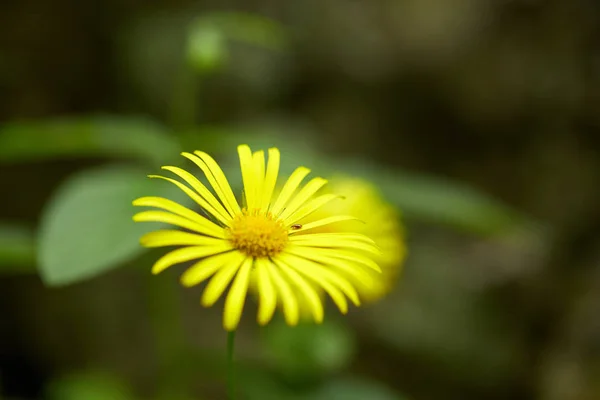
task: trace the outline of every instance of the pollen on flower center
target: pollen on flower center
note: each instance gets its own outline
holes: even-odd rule
[[[235,248],[249,256],[256,257],[271,257],[281,252],[284,248],[288,241],[288,233],[281,221],[275,218],[269,213],[264,213],[257,210],[250,212],[243,210],[232,222],[228,229],[229,239]]]

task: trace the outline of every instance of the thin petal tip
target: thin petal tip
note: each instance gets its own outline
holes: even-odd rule
[[[141,221],[140,214],[142,213],[138,213],[132,216],[132,220],[135,222],[139,222]]]
[[[260,315],[257,319],[257,323],[261,326],[265,326],[270,322],[270,318],[266,319],[268,318],[260,317]]]
[[[200,303],[202,307],[208,308],[212,306],[213,306],[216,301],[217,300],[213,301],[213,300],[208,298],[204,295],[203,295],[200,300]]]
[[[159,273],[163,271],[163,270],[164,269],[160,268],[153,267],[151,271],[152,275],[158,275]]]
[[[188,288],[192,287],[197,285],[198,283],[197,279],[194,279],[194,277],[191,277],[188,270],[182,274],[179,279],[180,284],[185,287]]]

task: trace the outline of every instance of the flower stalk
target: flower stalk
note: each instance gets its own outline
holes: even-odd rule
[[[234,346],[236,330],[228,331],[227,342],[227,380],[227,396],[228,400],[235,400],[235,376],[234,353]]]

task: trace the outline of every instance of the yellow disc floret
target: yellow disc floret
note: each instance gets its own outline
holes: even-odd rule
[[[235,217],[228,229],[229,239],[235,248],[249,256],[259,258],[273,257],[281,252],[284,248],[288,241],[288,234],[282,222],[271,215],[271,213],[265,213],[258,210],[254,210],[250,212],[244,209],[241,214]]]

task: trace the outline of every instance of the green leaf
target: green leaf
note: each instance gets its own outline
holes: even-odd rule
[[[244,394],[244,398],[251,400],[367,400],[407,400],[408,398],[397,394],[391,389],[379,382],[356,377],[350,377],[330,378],[319,384],[297,385],[290,385],[277,379],[275,375],[254,368],[240,375],[240,387]]]
[[[31,272],[35,272],[35,250],[34,235],[32,230],[23,226],[4,224],[0,223],[0,271],[10,273]]]
[[[482,234],[503,233],[517,226],[532,223],[526,217],[501,202],[494,199],[490,196],[467,185],[455,181],[383,167],[361,160],[341,160],[334,165],[338,169],[369,180],[378,186],[387,200],[398,206],[404,215],[412,219],[447,225],[464,230]]]
[[[324,373],[338,371],[350,363],[355,351],[355,341],[353,336],[346,326],[334,319],[326,320],[322,325],[310,324],[301,324],[295,327],[289,327],[279,319],[270,324],[264,331],[264,343],[277,370],[289,378],[296,380],[300,380]]]
[[[144,171],[137,168],[122,166],[111,166],[85,171],[73,176],[62,185],[46,207],[43,213],[39,235],[39,265],[41,277],[46,284],[52,286],[65,285],[96,276],[136,257],[144,251],[139,244],[140,236],[156,227],[160,224],[146,223],[134,223],[131,218],[137,210],[131,204],[136,197],[152,195],[162,196],[177,200],[181,197],[178,189],[168,183],[148,179]]]
[[[137,159],[147,161],[155,165],[173,159],[180,151],[178,143],[165,132],[164,128],[150,120],[142,118],[107,116],[60,118],[48,120],[13,122],[0,127],[0,162],[22,162],[69,157],[101,156]]]
[[[377,382],[364,379],[354,378],[340,378],[340,379],[329,381],[309,395],[298,398],[298,400],[362,400],[366,399],[373,400],[406,400],[407,398],[397,394],[382,384]]]
[[[48,389],[48,398],[52,400],[131,400],[135,399],[129,387],[117,378],[109,374],[103,373],[79,373],[64,377],[51,383]]]

